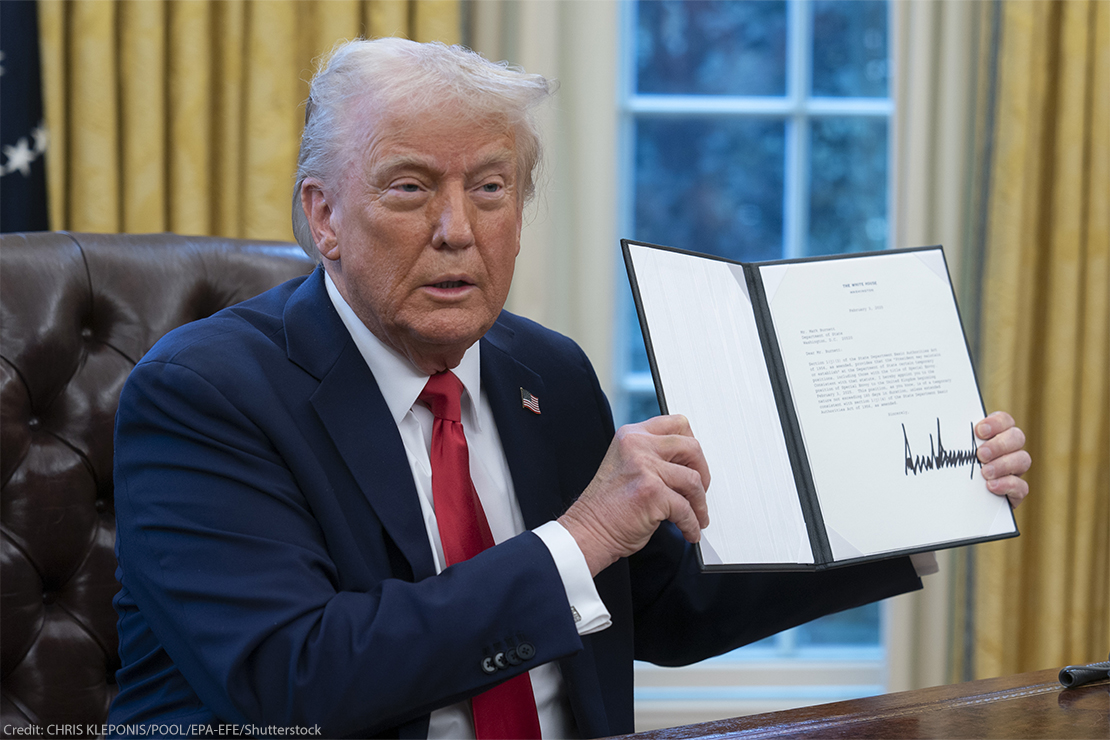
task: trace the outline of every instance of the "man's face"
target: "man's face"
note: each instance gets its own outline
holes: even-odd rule
[[[456,366],[464,352],[493,325],[507,298],[519,245],[523,202],[518,191],[518,162],[511,129],[497,121],[473,121],[448,111],[400,117],[388,115],[370,118],[351,144],[361,150],[340,176],[338,187],[320,189],[327,201],[326,220],[335,237],[329,237],[327,228],[315,234],[326,267],[346,301],[372,332],[429,374]]]

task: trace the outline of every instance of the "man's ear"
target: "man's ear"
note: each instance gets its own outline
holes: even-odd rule
[[[318,179],[309,177],[303,181],[300,193],[302,207],[307,217],[312,238],[321,256],[328,260],[337,260],[340,256],[338,240],[333,223],[336,212],[334,205],[329,199],[329,195],[325,192],[323,183]]]

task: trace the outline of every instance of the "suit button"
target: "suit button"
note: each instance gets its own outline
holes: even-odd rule
[[[498,652],[494,657],[494,662],[498,669],[502,669],[507,668],[509,664],[506,659],[504,652]]]
[[[535,648],[531,643],[525,642],[516,647],[516,655],[523,661],[533,658],[535,654]]]
[[[510,665],[516,666],[523,662],[518,655],[516,648],[511,648],[505,652],[505,656]]]
[[[494,664],[492,658],[486,656],[481,662],[481,666],[484,673],[491,674],[496,673],[498,669]]]

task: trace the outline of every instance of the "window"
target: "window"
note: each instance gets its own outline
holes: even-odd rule
[[[889,7],[886,0],[641,0],[626,4],[624,23],[624,82],[621,102],[625,196],[622,233],[641,240],[747,261],[881,249],[887,246],[889,131],[893,105],[890,95]],[[685,671],[696,687],[674,688],[674,670],[637,666],[638,729],[739,714],[738,707],[761,711],[882,692],[881,608],[872,605],[819,620]],[[619,422],[637,421],[659,413],[632,299],[625,288],[617,332],[615,408]],[[654,708],[671,703],[679,713],[656,718]],[[767,683],[794,684],[779,691]]]

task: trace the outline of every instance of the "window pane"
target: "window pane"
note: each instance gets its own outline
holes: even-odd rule
[[[812,95],[819,96],[886,97],[888,88],[887,3],[882,0],[818,0],[813,5],[813,50]]]
[[[641,118],[635,122],[634,197],[635,201],[633,235],[636,239],[749,262],[782,257],[783,230],[785,124],[781,120],[697,118]],[[626,318],[627,369],[632,372],[648,372],[648,365],[636,314],[631,309]],[[629,421],[637,421],[659,413],[653,393],[642,393],[628,399]]]
[[[658,415],[660,412],[658,402],[655,393],[634,392],[629,394],[627,416],[623,423],[636,423]],[[639,353],[645,358],[644,363],[646,366],[646,356],[644,352],[642,338],[637,327],[637,341],[639,345]]]
[[[634,373],[647,373],[650,369],[646,353],[646,349],[635,308],[631,308],[628,312],[628,318],[625,330],[628,338],[628,371]],[[654,392],[647,394],[646,392],[636,393],[629,400],[629,418],[622,421],[627,422],[639,421],[658,414],[658,405]],[[629,297],[627,305],[632,306],[634,302]],[[651,396],[646,401],[640,396]]]
[[[786,79],[786,2],[770,0],[643,0],[637,4],[637,92],[651,94],[785,95]]]
[[[635,187],[634,239],[747,261],[778,258],[782,256],[785,130],[783,121],[760,119],[681,118],[640,118],[635,125]]]
[[[633,238],[749,262],[782,257],[783,225],[785,126],[782,120],[701,118],[690,116],[680,118],[642,117],[635,122]],[[627,371],[646,374],[648,365],[637,317],[630,308],[625,324]],[[659,413],[653,392],[633,393],[628,400],[626,421],[638,421]]]
[[[789,121],[742,113],[730,118],[682,114],[632,113],[630,131],[634,138],[631,237],[745,261],[775,259],[783,257],[785,214],[805,213],[801,245],[791,244],[790,253],[829,254],[886,248],[888,118],[864,113],[855,101],[844,101],[843,114],[830,107],[842,101],[825,100],[816,116],[803,115]],[[799,0],[788,17],[786,2],[749,1],[641,0],[635,4],[635,81],[631,94],[785,96],[787,91],[788,34],[794,33],[792,56],[808,74],[810,88],[790,91],[805,96],[832,98],[887,98],[889,94],[888,2],[881,0]],[[722,662],[861,659],[881,661],[880,608],[875,604],[828,616],[715,659]],[[621,320],[622,422],[642,420],[658,412],[638,322],[629,296]],[[786,142],[797,124],[808,141],[796,150],[807,184],[790,182],[789,193],[798,197],[787,202]],[[809,28],[788,28],[788,18],[804,18]]]
[[[795,629],[797,647],[862,645],[875,646],[879,645],[880,623],[880,611],[878,602],[820,618]]]
[[[810,131],[810,197],[808,254],[821,255],[882,249],[886,247],[887,228],[887,119],[864,117],[831,117],[812,121]]]

